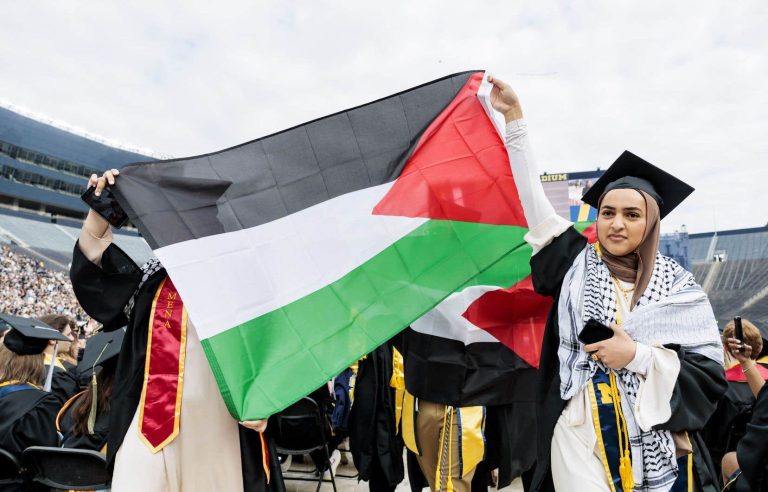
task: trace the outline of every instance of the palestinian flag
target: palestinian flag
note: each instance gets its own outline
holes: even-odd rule
[[[304,396],[410,324],[522,245],[526,226],[502,138],[503,122],[496,121],[489,102],[490,87],[482,72],[467,72],[449,76],[383,99],[215,153],[195,157],[130,165],[122,169],[116,192],[121,203],[165,267],[187,307],[227,406],[236,419],[256,419],[271,415]]]
[[[532,400],[536,375],[534,369],[538,368],[544,331],[552,299],[534,292],[530,272],[531,246],[522,244],[484,271],[474,277],[421,318],[413,322],[407,337],[405,374],[406,386],[411,393],[422,398],[455,406],[504,405],[518,401]],[[596,242],[595,225],[591,222],[579,222],[574,227],[586,236],[589,242]]]

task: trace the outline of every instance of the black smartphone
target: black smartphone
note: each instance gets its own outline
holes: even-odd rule
[[[734,338],[738,339],[743,346],[744,340],[742,324],[742,321],[740,316],[736,316],[734,319]],[[737,349],[736,351],[741,351],[741,349]]]
[[[578,336],[579,340],[586,345],[599,342],[610,338],[614,335],[614,331],[609,327],[594,319],[589,319]]]
[[[110,187],[106,186],[102,191],[100,196],[95,196],[95,187],[89,187],[81,196],[82,200],[92,209],[100,215],[106,220],[115,228],[121,228],[129,220],[128,216],[117,201]]]

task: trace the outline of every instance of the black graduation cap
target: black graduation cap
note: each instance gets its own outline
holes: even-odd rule
[[[630,152],[625,150],[619,157],[587,192],[581,199],[596,209],[601,196],[609,190],[625,188],[640,189],[655,198],[659,206],[661,219],[675,208],[688,196],[693,192],[694,188],[672,175],[662,170]]]
[[[82,359],[78,365],[78,370],[83,373],[113,360],[119,354],[123,341],[125,333],[125,328],[121,328],[116,330],[108,332],[101,332],[91,337],[87,342]]]
[[[59,331],[40,321],[35,319],[18,317],[7,314],[0,314],[0,318],[9,325],[11,326],[11,330],[6,334],[3,340],[4,345],[10,350],[20,355],[26,355],[41,354],[48,345],[49,340],[69,341],[71,340],[59,332]]]

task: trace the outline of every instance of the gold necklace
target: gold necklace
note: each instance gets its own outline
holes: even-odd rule
[[[617,278],[611,273],[611,277],[616,288],[621,294],[630,310],[632,310],[631,301],[628,295],[634,291],[634,284],[632,288],[626,289],[622,288]]]
[[[613,275],[611,275],[614,282],[617,287],[621,292],[625,293],[629,293],[633,291],[634,291],[634,283],[631,288],[626,289],[622,288],[620,283],[618,279]]]

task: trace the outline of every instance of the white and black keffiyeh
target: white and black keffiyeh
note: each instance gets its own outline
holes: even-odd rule
[[[679,344],[687,351],[703,355],[722,364],[722,348],[717,323],[706,295],[691,274],[672,259],[657,253],[652,276],[646,289],[635,308],[623,321],[622,327],[635,341],[649,345]],[[558,304],[559,338],[558,354],[560,363],[561,397],[568,401],[585,386],[599,368],[607,372],[612,371],[600,362],[593,361],[584,350],[577,336],[591,317],[607,325],[616,321],[617,309],[610,272],[593,245],[588,245],[575,261],[565,276]],[[615,371],[622,396],[622,409],[626,418],[632,456],[633,470],[637,491],[668,490],[674,482],[678,473],[673,440],[670,432],[652,430],[645,432],[639,427],[633,414],[641,381],[634,372],[622,369]]]
[[[123,312],[126,317],[130,318],[130,314],[134,306],[136,296],[141,288],[151,276],[163,268],[163,266],[157,257],[153,257],[141,266],[142,276],[140,282],[123,309]]]

